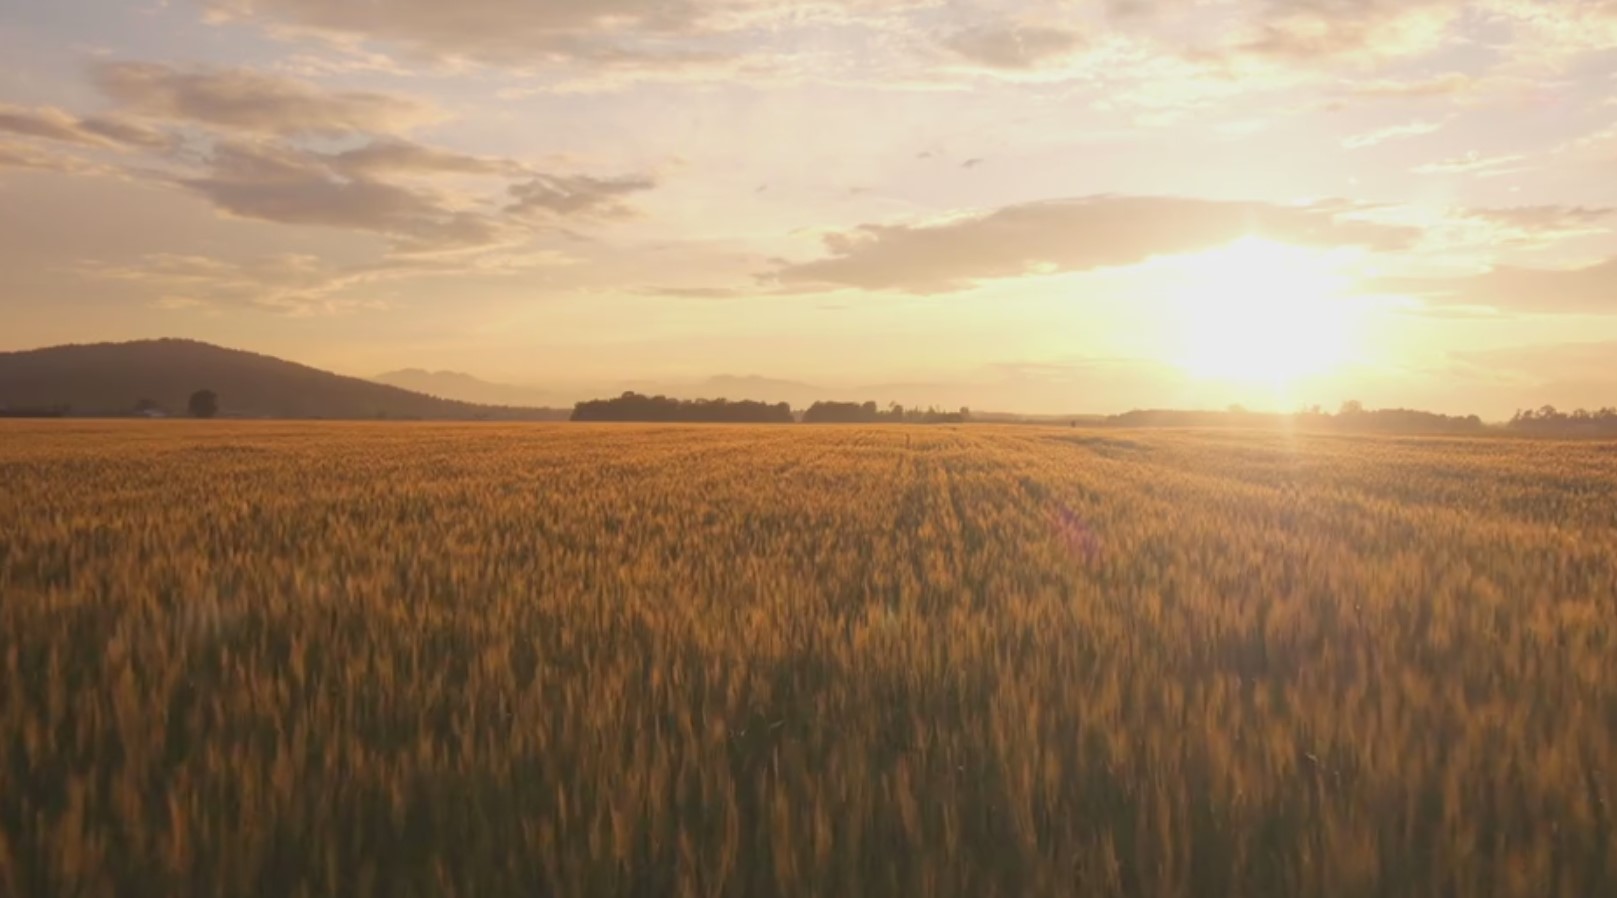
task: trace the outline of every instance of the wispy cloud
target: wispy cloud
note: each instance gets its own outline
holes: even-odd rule
[[[426,250],[491,244],[501,240],[501,223],[485,213],[457,207],[444,195],[337,171],[328,157],[271,143],[225,142],[214,150],[207,173],[180,179],[179,183],[234,216],[299,225],[315,225],[367,231],[391,237],[399,249]]]
[[[428,278],[513,275],[566,264],[568,260],[549,251],[500,253],[451,258],[395,257],[363,265],[336,265],[315,255],[279,254],[241,258],[223,258],[191,254],[153,254],[128,265],[88,264],[81,269],[86,276],[136,285],[154,296],[149,306],[168,311],[206,311],[212,314],[251,308],[296,316],[334,314],[385,308],[387,303],[377,290],[398,282]]]
[[[1086,38],[1081,32],[1065,28],[1032,26],[971,27],[948,35],[942,41],[942,45],[968,62],[990,69],[1025,70],[1068,56],[1086,45]]]
[[[759,20],[759,14],[786,5],[745,0],[722,2],[666,2],[662,0],[463,0],[448,8],[436,0],[374,0],[364,3],[333,3],[326,0],[202,0],[215,20],[256,21],[275,28],[287,26],[344,39],[373,40],[405,48],[418,56],[451,57],[526,69],[571,60],[600,66],[685,67],[693,59],[711,55],[716,51],[698,45],[703,39]]]
[[[1249,35],[1237,44],[1240,51],[1291,61],[1316,61],[1352,56],[1378,58],[1406,56],[1426,52],[1453,38],[1450,28],[1463,10],[1462,0],[1352,0],[1348,2],[1296,2],[1292,0],[1265,0],[1248,6],[1251,21]]]
[[[1528,161],[1528,157],[1522,154],[1508,154],[1486,155],[1473,151],[1457,156],[1453,156],[1417,166],[1414,171],[1421,174],[1473,174],[1481,176],[1497,176],[1520,170]]]
[[[1462,214],[1467,217],[1502,227],[1525,231],[1578,231],[1585,230],[1611,218],[1617,210],[1609,207],[1596,207],[1553,205],[1535,205],[1497,208],[1473,208],[1464,210]]]
[[[106,116],[78,116],[54,107],[28,107],[0,104],[0,131],[32,138],[70,143],[88,147],[157,149],[168,148],[172,143],[172,137],[157,129],[121,118]]]
[[[448,174],[520,176],[531,173],[527,165],[512,159],[467,154],[424,145],[400,138],[382,138],[329,157],[330,164],[335,168],[348,173],[368,175],[387,174]]]
[[[48,152],[34,146],[14,141],[0,140],[0,170],[12,169],[71,174],[88,174],[107,173],[110,169],[76,157],[58,152]]]
[[[624,201],[628,196],[653,189],[657,183],[648,176],[634,176],[614,178],[601,178],[583,175],[560,176],[554,175],[541,175],[510,187],[509,192],[513,199],[506,211],[518,216],[543,215],[549,216],[624,217],[631,209]]]
[[[1435,75],[1410,78],[1382,79],[1357,79],[1343,84],[1338,92],[1344,96],[1368,99],[1385,99],[1408,100],[1452,97],[1474,91],[1478,85],[1478,80],[1475,76],[1460,72],[1449,72]]]
[[[1445,126],[1444,122],[1417,121],[1399,125],[1390,126],[1350,137],[1343,140],[1342,145],[1348,149],[1362,149],[1376,146],[1391,141],[1421,136],[1436,133]]]

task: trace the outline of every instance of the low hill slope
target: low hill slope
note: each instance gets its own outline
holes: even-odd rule
[[[36,409],[66,406],[72,416],[129,415],[145,400],[171,414],[184,414],[191,393],[204,388],[217,393],[222,416],[367,419],[374,418],[564,420],[569,412],[555,409],[484,406],[433,397],[359,378],[349,377],[264,355],[189,340],[163,339],[130,342],[61,346],[0,354],[0,410]]]

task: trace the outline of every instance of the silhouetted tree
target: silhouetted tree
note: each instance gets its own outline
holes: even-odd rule
[[[194,392],[190,397],[188,404],[188,411],[192,417],[207,419],[215,416],[218,411],[218,396],[213,391],[204,389]]]
[[[833,402],[821,401],[814,404],[803,414],[803,423],[873,423],[880,419],[876,404],[872,402],[866,402],[862,404],[850,402]]]

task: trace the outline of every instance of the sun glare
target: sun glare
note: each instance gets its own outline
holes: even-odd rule
[[[1342,270],[1341,260],[1319,252],[1256,238],[1246,238],[1224,247],[1180,259],[1177,310],[1181,328],[1176,360],[1186,371],[1199,378],[1284,387],[1305,376],[1326,373],[1348,361],[1356,338],[1355,308],[1346,295],[1351,281]]]

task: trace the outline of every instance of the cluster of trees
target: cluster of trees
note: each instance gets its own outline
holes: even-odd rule
[[[1569,413],[1560,411],[1553,406],[1547,405],[1537,410],[1528,409],[1517,412],[1506,426],[1510,430],[1521,433],[1555,435],[1617,435],[1617,408],[1607,407],[1592,411],[1581,408]]]
[[[212,418],[217,415],[219,408],[219,403],[217,394],[210,390],[198,390],[191,395],[188,402],[188,411],[192,417],[201,418]]]
[[[649,396],[630,391],[616,398],[584,401],[575,406],[571,420],[585,422],[772,423],[792,423],[798,420],[788,403],[766,403],[752,400],[732,401],[725,399],[682,400],[661,395]],[[816,402],[800,415],[803,423],[898,423],[917,424],[962,423],[970,419],[969,409],[962,408],[957,412],[947,412],[932,408],[907,408],[895,403],[882,410],[875,402]]]
[[[970,410],[963,407],[957,412],[945,412],[932,407],[925,410],[917,408],[908,409],[895,402],[883,411],[872,400],[862,403],[820,401],[815,403],[804,412],[801,420],[805,423],[962,423],[970,419]]]
[[[1357,400],[1344,403],[1330,424],[1338,429],[1358,431],[1415,434],[1471,434],[1485,432],[1486,424],[1476,415],[1454,416],[1403,408],[1367,410]],[[1321,414],[1317,408],[1310,410],[1315,415]]]
[[[794,418],[788,403],[770,404],[748,400],[734,402],[724,399],[681,400],[664,396],[647,396],[630,391],[614,399],[599,399],[580,402],[575,407],[570,420],[584,422],[663,422],[692,423],[794,423]]]

